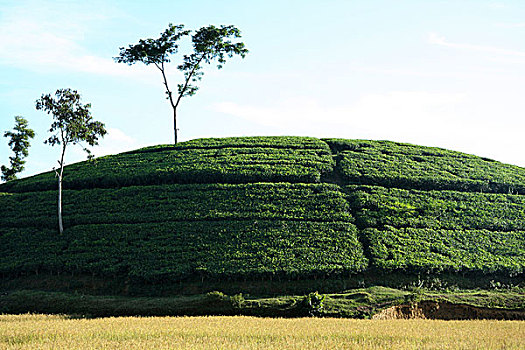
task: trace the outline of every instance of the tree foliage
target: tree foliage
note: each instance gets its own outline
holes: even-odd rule
[[[51,94],[43,94],[41,98],[36,101],[36,109],[41,110],[53,116],[53,122],[48,132],[54,133],[43,143],[50,144],[51,146],[60,145],[65,149],[69,144],[76,145],[85,142],[90,146],[97,145],[99,137],[103,137],[106,133],[103,123],[93,120],[90,112],[91,104],[83,104],[80,102],[81,96],[76,90],[66,89],[58,89],[55,94],[56,98],[52,97]],[[84,147],[84,151],[88,152],[88,158],[92,158],[89,148]],[[60,160],[58,165],[63,166]]]
[[[178,45],[177,43],[181,38],[190,34],[190,30],[183,30],[184,25],[174,25],[170,23],[165,31],[156,39],[140,39],[138,44],[130,45],[127,49],[123,47],[120,48],[121,51],[119,56],[114,59],[119,63],[125,63],[131,65],[138,62],[141,62],[147,65],[152,64],[157,65],[161,65],[166,62],[170,62],[169,55],[177,53],[178,49]]]
[[[62,205],[61,207],[63,174],[65,162],[65,154],[68,144],[75,145],[85,142],[90,146],[97,145],[99,137],[103,137],[106,133],[104,124],[98,121],[94,121],[89,110],[92,104],[83,104],[80,102],[81,96],[76,90],[66,89],[58,89],[54,97],[49,94],[44,94],[36,102],[36,109],[41,110],[53,116],[53,122],[49,130],[53,135],[43,142],[52,146],[60,145],[62,150],[60,159],[58,160],[59,170],[55,170],[59,186],[59,198],[58,202],[59,230],[61,234],[63,232],[62,217]],[[92,159],[92,154],[88,148],[84,146],[84,151],[88,152],[88,159]]]
[[[127,48],[121,46],[119,56],[114,58],[116,62],[131,65],[140,62],[146,65],[154,64],[162,75],[167,97],[173,109],[174,133],[174,143],[177,144],[177,108],[183,97],[194,95],[198,89],[196,83],[202,79],[203,73],[203,63],[210,64],[217,60],[217,68],[221,70],[227,59],[239,54],[243,59],[248,52],[243,42],[235,42],[231,40],[241,38],[241,31],[232,25],[216,27],[212,25],[199,29],[192,37],[193,53],[184,55],[182,64],[177,67],[184,75],[184,81],[177,86],[177,97],[174,97],[167,80],[165,64],[171,62],[170,55],[178,52],[180,39],[190,34],[191,30],[184,30],[184,25],[174,25],[170,23],[165,31],[156,39],[140,39],[138,44],[131,45]]]
[[[24,158],[28,156],[28,150],[30,146],[30,139],[34,138],[35,134],[33,130],[28,127],[28,121],[24,118],[20,116],[15,116],[15,126],[12,131],[6,131],[3,136],[10,139],[8,144],[14,154],[13,156],[9,157],[10,161],[10,167],[2,165],[1,168],[3,181],[8,181],[16,179],[16,174],[23,171],[25,162]]]
[[[199,88],[194,84],[201,79],[203,74],[202,69],[202,62],[209,64],[216,60],[218,69],[221,69],[226,62],[227,57],[231,58],[235,55],[240,55],[243,59],[248,52],[243,42],[233,43],[230,38],[241,38],[240,30],[233,26],[223,26],[217,27],[210,25],[211,26],[201,28],[193,35],[192,40],[194,52],[189,55],[184,55],[183,63],[177,67],[184,74],[185,80],[183,84],[178,84],[178,95],[177,104],[182,97],[194,95]]]

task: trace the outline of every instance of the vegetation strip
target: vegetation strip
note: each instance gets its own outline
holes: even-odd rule
[[[225,315],[242,315],[280,317],[318,316],[323,317],[386,318],[415,318],[454,319],[525,319],[525,295],[519,290],[505,290],[485,292],[473,291],[458,291],[438,292],[426,290],[402,290],[380,287],[371,287],[330,294],[310,293],[306,295],[295,295],[275,297],[251,297],[240,294],[227,295],[217,291],[199,295],[166,297],[159,298],[142,297],[99,296],[50,292],[24,291],[9,292],[0,296],[0,313],[20,314],[30,312],[39,313],[65,314],[85,317],[130,316]],[[439,311],[439,305],[443,305],[443,310]],[[458,313],[454,314],[455,306]]]

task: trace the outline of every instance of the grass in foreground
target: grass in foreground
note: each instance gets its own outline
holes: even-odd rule
[[[525,349],[525,321],[441,321],[419,320],[366,320],[305,318],[287,319],[240,317],[167,317],[137,318],[133,317],[88,319],[71,319],[61,316],[27,315],[0,315],[0,348],[13,349],[101,348],[106,349],[180,349],[379,349]]]

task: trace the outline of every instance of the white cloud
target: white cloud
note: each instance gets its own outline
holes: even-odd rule
[[[268,107],[263,107],[244,105],[228,102],[220,103],[213,107],[215,111],[232,115],[264,125],[282,128],[304,128],[308,125],[313,125],[311,131],[319,130],[319,126],[326,124],[344,126],[349,128],[372,129],[383,129],[400,128],[404,124],[412,124],[421,122],[423,116],[438,116],[443,119],[448,114],[453,113],[453,107],[463,98],[465,94],[451,94],[410,91],[397,91],[384,94],[370,94],[362,96],[358,102],[352,105],[344,106],[323,106],[313,99],[289,99],[276,106]]]
[[[323,137],[334,137],[368,139],[379,139],[442,147],[493,158],[502,161],[525,166],[521,151],[525,147],[525,143],[520,135],[525,126],[525,122],[508,127],[508,123],[502,120],[488,122],[479,115],[473,115],[469,108],[469,95],[462,93],[438,93],[419,91],[395,91],[384,94],[372,94],[364,95],[354,104],[342,106],[324,106],[312,99],[297,99],[284,101],[274,106],[266,107],[225,102],[218,104],[213,107],[216,112],[224,113],[262,125],[274,127],[277,134],[304,135]]]
[[[99,139],[99,145],[92,147],[88,147],[95,157],[101,157],[107,155],[115,154],[132,150],[146,146],[134,138],[126,134],[121,130],[117,128],[107,128],[107,134],[101,139]],[[87,159],[87,155],[83,150],[84,143],[70,147],[67,152],[66,161],[67,164],[83,161]]]
[[[93,151],[94,155],[98,157],[106,155],[119,153],[132,150],[141,147],[138,141],[132,137],[126,134],[121,130],[117,128],[108,128],[107,130],[108,132],[103,139],[101,139],[98,146],[94,147]]]

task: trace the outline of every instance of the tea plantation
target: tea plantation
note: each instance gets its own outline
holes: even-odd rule
[[[99,158],[94,163],[80,162],[65,168],[63,204],[65,232],[60,236],[56,227],[56,180],[52,172],[0,184],[0,276],[4,290],[24,288],[97,294],[138,295],[194,294],[220,290],[230,293],[250,292],[266,295],[319,291],[339,292],[348,288],[375,285],[402,287],[412,283],[437,279],[459,287],[487,287],[495,283],[518,285],[523,281],[525,265],[525,169],[491,160],[448,150],[383,141],[320,139],[305,137],[245,137],[217,139],[198,139],[174,145],[162,145]]]

